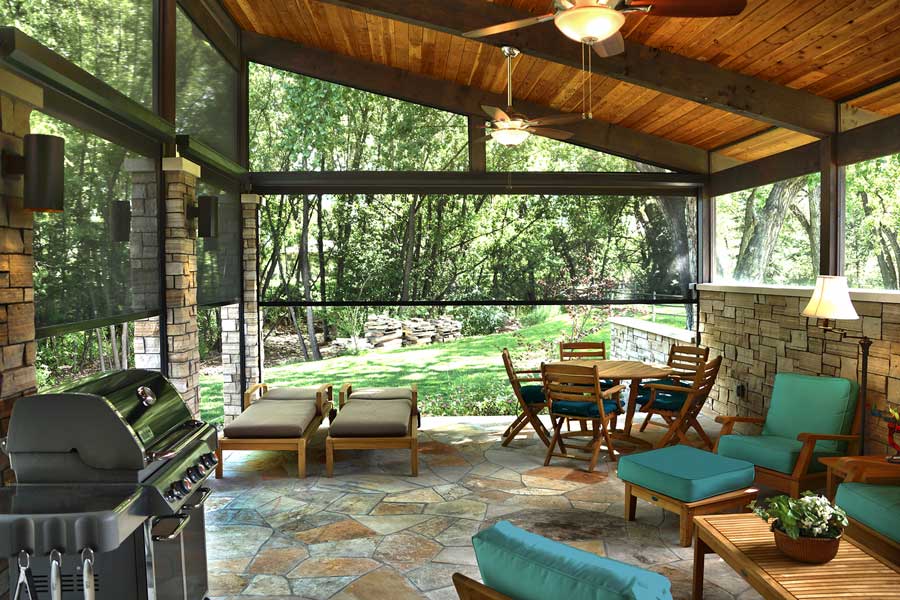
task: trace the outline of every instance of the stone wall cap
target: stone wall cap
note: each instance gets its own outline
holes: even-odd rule
[[[610,324],[643,331],[674,339],[685,342],[695,343],[696,339],[696,332],[689,330],[683,329],[670,325],[628,317],[611,317],[609,320]]]
[[[183,157],[164,157],[162,163],[162,170],[166,172],[185,172],[199,179],[201,175],[201,169],[199,165],[190,161]]]
[[[724,283],[710,283],[708,284],[696,284],[696,289],[700,291],[767,295],[782,296],[794,296],[806,298],[812,296],[813,286],[807,286],[752,284]],[[850,290],[852,300],[863,302],[872,302],[894,304],[900,304],[900,290],[879,290],[854,288]]]
[[[254,194],[241,194],[240,200],[242,204],[254,204],[258,205],[261,201],[261,198],[259,194]]]

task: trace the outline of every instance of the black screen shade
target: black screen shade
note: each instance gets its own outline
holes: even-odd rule
[[[25,170],[24,193],[24,208],[31,211],[48,212],[62,212],[64,208],[64,181],[65,163],[64,159],[65,139],[58,136],[39,134],[27,134],[24,139]]]
[[[126,242],[130,240],[131,232],[131,203],[128,201],[113,201],[110,207],[110,220],[111,240],[117,242]]]
[[[215,196],[209,196],[203,195],[198,197],[195,215],[198,221],[198,237],[205,238],[215,238],[218,234],[218,204],[219,198]]]

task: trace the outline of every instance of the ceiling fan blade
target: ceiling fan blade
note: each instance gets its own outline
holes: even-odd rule
[[[575,133],[556,129],[540,127],[530,127],[526,130],[534,134],[553,139],[560,140],[566,140],[573,137]]]
[[[470,38],[479,38],[519,29],[538,24],[551,20],[555,17],[555,13],[552,13],[543,15],[531,17],[499,24],[463,33],[463,37]]]
[[[554,0],[554,5],[558,8],[563,10],[567,10],[572,8],[575,6],[574,3],[569,0]]]
[[[621,33],[617,32],[609,38],[593,44],[592,47],[595,53],[600,57],[605,58],[617,55],[623,53],[625,50],[625,46],[624,39]]]
[[[563,114],[543,117],[528,120],[529,126],[555,125],[573,123],[581,121],[585,117],[580,113],[567,113]]]
[[[747,0],[632,0],[627,5],[632,8],[650,7],[649,16],[678,17],[713,17],[734,16],[740,14],[747,6]]]
[[[509,121],[510,119],[509,115],[501,109],[496,107],[485,105],[480,106],[484,112],[494,121]]]

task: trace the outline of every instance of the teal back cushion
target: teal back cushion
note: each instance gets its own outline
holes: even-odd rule
[[[856,409],[859,388],[856,382],[843,378],[810,376],[790,373],[776,374],[772,398],[762,434],[788,438],[796,440],[799,433],[850,434]],[[816,448],[825,451],[842,451],[845,444],[833,441],[819,441]]]
[[[662,575],[620,562],[595,555],[523,530],[503,520],[495,525],[478,533],[473,539],[478,565],[485,585],[517,600],[545,600],[557,598],[567,600],[671,600],[671,583]]]

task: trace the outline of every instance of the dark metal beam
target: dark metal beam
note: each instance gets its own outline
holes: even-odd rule
[[[176,135],[176,143],[179,154],[193,161],[213,168],[233,179],[240,179],[247,174],[247,170],[239,164],[221,154],[209,146],[188,135]]]
[[[900,114],[844,132],[839,135],[836,151],[836,163],[842,166],[893,154],[900,153]]]
[[[828,138],[818,143],[821,181],[820,188],[820,262],[819,273],[823,275],[842,275],[844,266],[845,196],[845,168],[836,164],[836,152],[834,138]]]
[[[392,67],[363,61],[290,42],[249,32],[243,32],[243,50],[246,58],[254,62],[347,86],[464,115],[485,118],[481,108],[482,104],[505,106],[506,97],[439,79],[433,79]],[[569,142],[589,148],[670,169],[704,174],[708,167],[707,152],[701,149],[598,120],[585,120],[566,127],[576,135]],[[530,116],[537,117],[559,112],[547,106],[517,101],[517,108]]]
[[[809,144],[738,166],[714,173],[709,178],[709,195],[713,197],[764,185],[820,171],[820,141]]]
[[[324,194],[352,194],[356,193],[377,194],[405,193],[428,194],[524,194],[565,195],[638,195],[695,196],[705,179],[702,175],[658,173],[573,173],[507,172],[474,173],[470,172],[366,172],[259,172],[250,174],[251,192],[262,195]]]
[[[203,33],[230,64],[236,69],[240,68],[241,58],[239,44],[239,29],[225,10],[215,2],[208,0],[181,0],[178,4],[191,20]]]
[[[469,116],[467,122],[469,171],[475,172],[486,172],[486,147],[485,130],[483,126],[485,120],[473,116]]]
[[[176,44],[176,0],[158,0],[156,4],[156,33],[157,37],[155,62],[154,66],[155,102],[155,111],[162,118],[174,126],[176,107],[175,84]]]
[[[626,40],[626,51],[622,55],[593,61],[594,69],[599,74],[654,90],[812,135],[822,136],[834,133],[835,103],[831,100],[670,53]],[[326,3],[458,35],[467,31],[533,15],[483,0],[421,0],[401,2],[394,0],[319,0]],[[512,45],[531,56],[577,68],[581,67],[581,46],[568,40],[550,22],[486,38],[485,42],[497,45]]]

